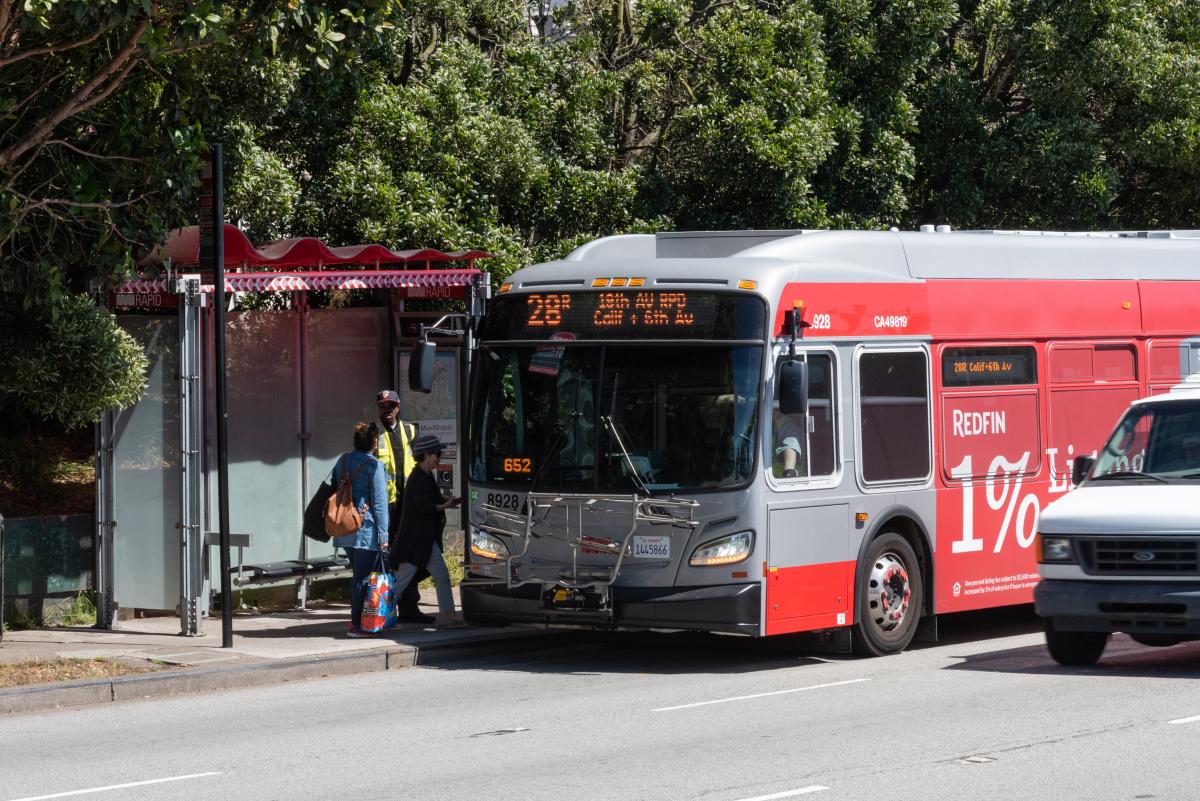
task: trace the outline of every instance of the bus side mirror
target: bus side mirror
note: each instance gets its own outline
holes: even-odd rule
[[[436,344],[426,341],[419,341],[414,347],[412,354],[410,358],[408,376],[410,390],[425,393],[431,393],[433,385],[433,372],[436,355]]]
[[[806,362],[797,360],[783,362],[780,366],[777,378],[777,394],[781,413],[786,415],[807,414],[809,407],[808,389],[809,385],[809,366]]]
[[[1094,457],[1086,455],[1081,455],[1074,458],[1072,464],[1072,481],[1076,486],[1080,485],[1084,481],[1096,462]]]

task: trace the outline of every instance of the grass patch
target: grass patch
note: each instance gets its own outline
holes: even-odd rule
[[[131,663],[102,659],[58,659],[54,660],[36,660],[0,665],[0,688],[9,688],[43,683],[114,677],[119,676],[152,672],[163,669],[163,666],[149,663]]]
[[[97,610],[92,591],[80,591],[71,601],[69,605],[65,605],[44,614],[42,624],[47,627],[56,626],[68,627],[95,626],[97,618]]]

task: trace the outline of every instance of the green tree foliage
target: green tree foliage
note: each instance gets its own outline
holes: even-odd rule
[[[320,70],[353,59],[353,46],[380,37],[398,5],[390,0],[344,0],[335,7],[315,0],[246,0],[0,0],[0,309],[4,314],[0,348],[0,402],[14,415],[50,418],[69,428],[96,420],[105,408],[131,404],[139,395],[145,361],[110,317],[73,293],[97,280],[105,284],[130,275],[136,262],[174,226],[193,222],[198,154],[213,130],[229,133],[234,159],[248,165],[231,181],[230,198],[260,197],[250,222],[265,232],[282,233],[293,210],[295,178],[276,155],[259,147],[254,134],[278,111],[262,100],[291,92],[302,62]]]
[[[192,216],[198,152],[216,108],[253,108],[255,87],[277,77],[271,63],[301,60],[322,67],[351,57],[350,42],[379,36],[395,7],[384,0],[344,0],[333,9],[325,2],[293,0],[218,1],[209,0],[0,0],[0,255],[6,267],[0,275],[0,291],[17,291],[34,301],[61,298],[72,279],[111,278],[127,274],[137,259],[172,226]],[[222,71],[230,81],[223,85],[206,82]],[[269,172],[271,159],[263,157],[260,172]],[[209,62],[221,64],[220,71],[206,68]],[[247,161],[262,155],[249,150]]]
[[[43,306],[26,307],[15,295],[0,293],[0,373],[5,378],[0,385],[0,408],[3,412],[3,432],[20,435],[22,427],[38,420],[49,420],[69,430],[94,422],[109,408],[130,406],[138,400],[144,388],[147,360],[137,342],[119,327],[111,314],[97,307],[87,295],[69,294],[59,301],[55,315]]]
[[[227,143],[228,214],[257,240],[313,234],[339,244],[376,240],[395,247],[486,248],[498,254],[498,273],[608,233],[666,228],[814,226],[875,227],[937,221],[964,227],[1156,227],[1193,225],[1200,200],[1200,5],[1182,0],[662,0],[341,0],[179,1],[3,0],[0,4],[0,205],[0,286],[35,299],[60,297],[71,278],[118,278],[170,227],[194,221],[196,152],[210,140]]]
[[[920,89],[918,134],[914,137],[920,167],[913,193],[922,219],[966,226],[1072,228],[1195,228],[1200,200],[1200,4],[1178,0],[975,0],[960,3],[959,15],[949,29]]]

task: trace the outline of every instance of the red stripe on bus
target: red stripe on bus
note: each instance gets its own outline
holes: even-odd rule
[[[814,565],[772,568],[766,574],[766,635],[815,630],[847,625],[853,621],[853,587],[854,561],[847,561]]]
[[[1075,280],[995,280],[932,279],[910,283],[788,283],[781,292],[772,331],[780,337],[785,312],[802,302],[806,337],[885,336],[1035,338],[1094,336],[1133,336],[1141,333],[1190,335],[1196,331],[1195,309],[1200,303],[1200,288],[1195,281]]]

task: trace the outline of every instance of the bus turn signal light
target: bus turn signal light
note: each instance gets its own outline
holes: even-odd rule
[[[749,290],[753,290],[757,288],[757,281],[744,279],[743,280],[739,280],[737,285],[739,289]]]
[[[609,278],[594,278],[591,285],[594,288],[600,288],[607,287],[609,283]]]
[[[499,289],[499,294],[504,294],[508,292],[512,289],[512,283],[505,282]]]

